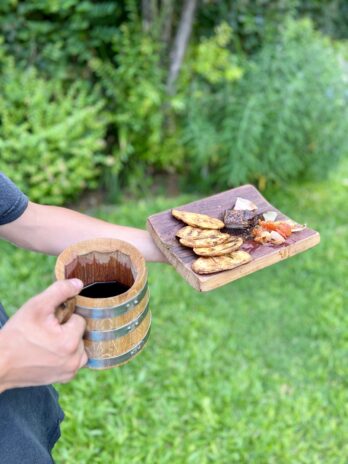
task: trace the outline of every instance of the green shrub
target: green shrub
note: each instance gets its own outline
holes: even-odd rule
[[[235,39],[239,48],[249,55],[258,51],[263,44],[266,37],[275,33],[285,17],[291,16],[296,19],[309,17],[320,31],[336,39],[346,39],[348,35],[347,21],[348,17],[348,6],[346,0],[236,0],[232,1],[204,1],[204,7],[198,9],[198,15],[196,27],[200,34],[210,35],[212,27],[226,20],[235,32]]]
[[[92,60],[90,64],[104,90],[109,109],[112,114],[113,129],[110,133],[110,138],[113,137],[114,146],[113,150],[114,162],[111,172],[113,183],[117,180],[118,173],[122,171],[122,176],[128,177],[130,173],[133,178],[145,182],[144,169],[149,169],[169,170],[178,166],[181,159],[180,147],[175,140],[175,135],[168,126],[166,107],[166,97],[164,83],[164,74],[160,64],[160,47],[151,36],[143,33],[139,23],[135,17],[133,21],[120,27],[119,34],[115,39],[113,47],[113,55],[110,61],[96,59]]]
[[[0,95],[0,170],[7,174],[29,195],[32,200],[54,204],[60,204],[69,199],[75,198],[83,189],[96,187],[96,183],[100,170],[100,165],[107,161],[103,151],[104,143],[103,138],[106,130],[107,118],[102,112],[103,102],[96,92],[91,92],[89,86],[80,81],[73,85],[66,91],[59,79],[47,81],[41,78],[32,67],[24,71],[17,69],[13,59],[2,57],[0,67],[1,90]]]
[[[288,21],[282,30],[281,35],[265,45],[256,58],[247,63],[245,75],[239,82],[213,88],[201,85],[193,94],[188,106],[185,133],[190,152],[190,176],[197,172],[207,185],[231,186],[248,181],[259,181],[262,185],[268,180],[279,182],[302,176],[319,177],[325,175],[341,156],[347,153],[347,141],[346,134],[348,126],[347,95],[347,83],[338,53],[329,40],[313,30],[311,23],[307,19],[298,22]]]
[[[114,0],[97,1],[89,0],[66,0],[62,1],[42,0],[3,0],[0,4],[0,34],[5,38],[5,46],[8,53],[15,57],[17,63],[23,67],[34,65],[47,75],[57,77],[76,77],[84,67],[85,76],[89,74],[85,64],[94,56],[99,55],[105,56],[111,48],[113,38],[117,35],[121,17],[124,12],[124,5]]]

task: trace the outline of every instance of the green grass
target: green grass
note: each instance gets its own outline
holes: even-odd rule
[[[58,386],[66,418],[62,426],[63,435],[53,452],[57,463],[179,464],[232,463],[256,464],[347,463],[348,407],[348,314],[347,309],[348,249],[347,205],[348,201],[348,164],[327,182],[290,186],[284,191],[267,191],[267,198],[290,216],[320,231],[322,243],[314,249],[209,293],[200,294],[188,286],[170,266],[155,264],[149,266],[153,327],[148,346],[134,361],[120,368],[102,372],[82,370],[72,383]],[[5,306],[11,310],[52,281],[54,259],[16,249],[3,242],[0,246],[0,295]],[[125,198],[122,206],[106,206],[88,213],[116,222],[143,227],[148,214],[188,201],[187,196],[174,199],[159,198],[130,203]]]

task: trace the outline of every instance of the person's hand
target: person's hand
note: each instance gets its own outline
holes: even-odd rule
[[[29,386],[44,385],[56,382],[64,383],[72,379],[80,368],[86,364],[87,358],[82,339],[85,328],[85,321],[81,316],[73,314],[67,322],[60,325],[54,313],[57,306],[80,292],[84,284],[78,279],[71,279],[56,282],[45,290],[25,303],[9,320],[0,332],[0,392],[10,388]]]

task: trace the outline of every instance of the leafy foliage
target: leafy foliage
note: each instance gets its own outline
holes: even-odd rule
[[[316,28],[334,38],[347,39],[348,5],[345,0],[236,0],[232,1],[207,1],[204,7],[199,10],[198,27],[199,32],[205,35],[210,35],[213,27],[225,20],[235,31],[235,44],[237,50],[242,50],[248,54],[252,54],[259,50],[266,39],[275,34],[285,17],[291,17],[295,19],[306,17],[311,19]]]
[[[114,39],[112,59],[108,61],[97,59],[91,61],[91,67],[98,78],[104,91],[112,117],[112,127],[109,132],[115,141],[113,149],[114,163],[112,170],[112,183],[121,171],[123,176],[131,174],[138,179],[143,180],[145,169],[149,167],[168,170],[179,165],[180,159],[180,152],[175,146],[174,136],[169,134],[165,127],[166,121],[166,100],[163,71],[160,65],[160,47],[152,37],[142,33],[138,22],[135,21],[129,25],[125,24],[120,27],[118,36]]]
[[[308,20],[287,22],[279,38],[275,37],[265,45],[255,59],[247,63],[245,75],[237,84],[221,86],[215,90],[206,86],[197,90],[191,98],[185,130],[191,153],[191,173],[197,172],[209,186],[215,185],[226,186],[250,181],[284,181],[301,176],[324,176],[341,156],[348,152],[346,133],[348,125],[347,96],[347,83],[339,54],[329,41],[316,32]]]
[[[104,55],[108,53],[113,39],[118,33],[118,28],[123,9],[119,2],[112,1],[74,0],[55,1],[47,0],[13,0],[4,0],[0,6],[0,31],[5,39],[6,50],[16,58],[16,62],[23,66],[34,65],[49,76],[75,77],[78,70],[87,63],[89,59],[96,55]]]
[[[214,35],[208,38],[203,38],[197,46],[192,62],[192,66],[193,70],[197,75],[202,76],[211,84],[216,84],[223,81],[230,82],[238,80],[242,77],[243,71],[237,63],[236,57],[232,54],[228,48],[233,36],[233,29],[225,22],[223,22],[215,28]]]
[[[68,199],[75,198],[83,189],[96,187],[101,165],[108,159],[102,154],[107,121],[106,114],[102,113],[103,101],[96,91],[91,92],[89,86],[80,81],[65,90],[60,79],[47,81],[39,77],[34,68],[29,68],[24,72],[16,67],[12,58],[2,57],[0,70],[2,85],[0,96],[0,169],[9,175],[32,199],[43,203],[60,204]]]

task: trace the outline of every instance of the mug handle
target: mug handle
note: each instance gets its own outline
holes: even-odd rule
[[[76,299],[77,298],[73,297],[60,304],[55,310],[55,315],[61,325],[68,321],[73,313],[74,313],[76,304]]]

